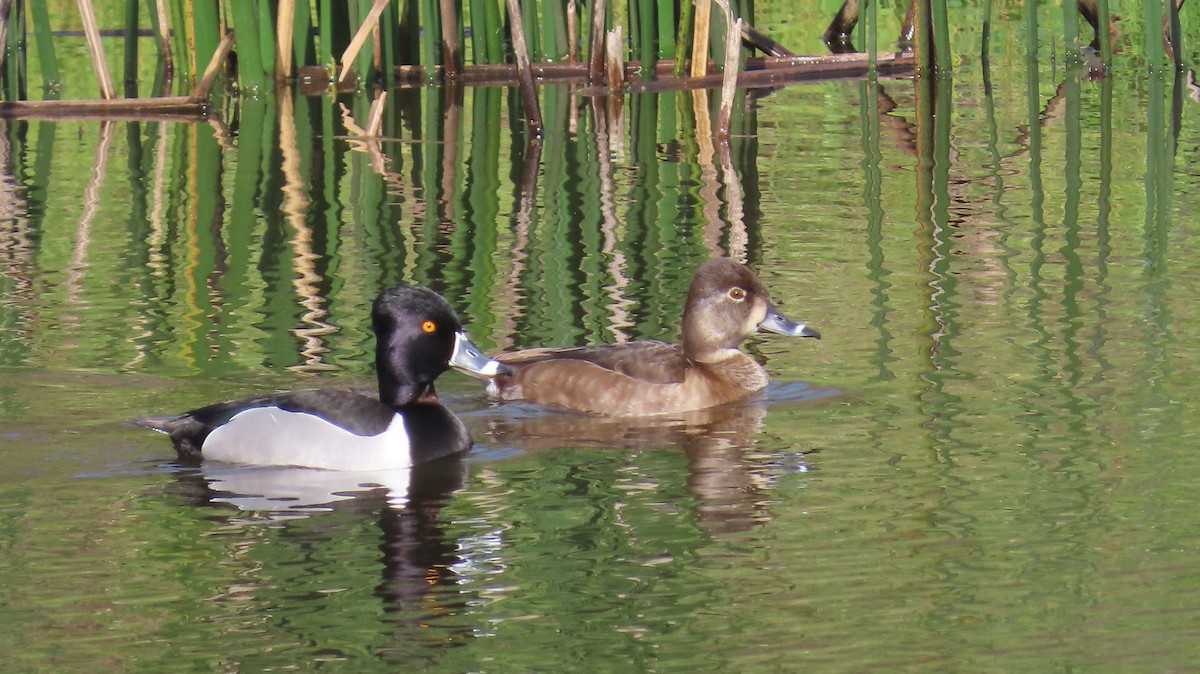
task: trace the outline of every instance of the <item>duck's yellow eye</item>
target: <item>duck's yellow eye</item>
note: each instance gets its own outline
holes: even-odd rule
[[[730,298],[736,301],[742,301],[746,296],[746,291],[739,287],[734,287],[727,292]]]
[[[436,331],[437,327],[436,323],[431,320],[425,320],[422,325],[422,330],[426,333],[432,333]]]

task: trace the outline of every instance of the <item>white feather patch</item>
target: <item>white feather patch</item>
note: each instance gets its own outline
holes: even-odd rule
[[[235,415],[225,424],[212,431],[204,441],[201,452],[206,459],[257,465],[296,466],[340,470],[382,470],[408,468],[412,465],[409,440],[402,415],[396,414],[385,431],[375,436],[359,436],[314,415],[287,411],[274,407],[250,408]]]

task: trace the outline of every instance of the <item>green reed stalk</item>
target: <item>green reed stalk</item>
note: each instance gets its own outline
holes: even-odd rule
[[[655,7],[655,19],[657,30],[657,40],[658,46],[656,59],[665,59],[673,56],[676,50],[675,37],[675,9],[673,0],[657,0]]]
[[[502,10],[503,2],[494,1],[492,2],[484,2],[487,24],[490,28],[488,36],[489,58],[491,63],[502,63],[509,60],[505,45],[506,41],[504,28],[505,14]]]
[[[1184,67],[1183,56],[1180,52],[1182,45],[1182,28],[1179,16],[1179,8],[1183,0],[1167,0],[1167,5],[1168,19],[1167,26],[1170,42],[1172,46],[1174,65],[1176,72],[1181,71]]]
[[[369,41],[367,45],[360,51],[355,60],[354,69],[357,73],[360,84],[370,82],[373,75],[374,50]],[[353,36],[369,15],[373,4],[373,0],[358,0],[357,4],[352,2],[350,14],[352,19],[348,35]],[[436,35],[440,35],[440,30]]]
[[[532,62],[541,62],[547,60],[547,55],[544,45],[545,37],[540,30],[530,30],[535,26],[540,26],[537,4],[533,2],[526,1],[521,3],[521,20],[526,28],[525,34],[526,44]],[[509,21],[509,31],[511,35],[511,21]]]
[[[395,3],[389,3],[380,16],[378,27],[380,38],[382,76],[386,87],[393,81],[393,66],[397,63],[398,47],[397,43],[399,39],[397,32],[399,24]]]
[[[1143,6],[1145,53],[1150,73],[1158,73],[1162,68],[1164,53],[1162,45],[1162,35],[1161,30],[1163,5],[1162,0],[1148,0],[1142,3]]]
[[[192,6],[184,0],[176,0],[172,5],[171,35],[172,39],[172,51],[174,55],[175,76],[174,80],[177,84],[181,84],[186,88],[190,88],[188,83],[196,71],[195,56],[191,47],[191,37],[194,33],[194,24]]]
[[[992,0],[985,0],[980,53],[984,72],[987,72],[990,59],[990,46],[992,19]],[[985,74],[985,81],[987,81]]]
[[[541,7],[541,17],[542,47],[547,57],[556,61],[565,61],[568,55],[568,42],[566,26],[566,3],[559,1],[544,3]]]
[[[267,82],[273,81],[276,77],[283,74],[275,72],[276,32],[276,22],[271,10],[274,3],[262,2],[258,4],[257,33],[256,39],[258,50],[259,58],[263,66],[263,71]]]
[[[1026,18],[1025,33],[1025,56],[1027,60],[1037,60],[1039,53],[1039,26],[1036,2],[1025,5]]]
[[[658,55],[656,20],[657,3],[652,0],[633,0],[636,6],[635,11],[638,20],[631,25],[636,29],[631,31],[632,44],[638,45],[639,55],[641,62],[641,72],[643,79],[650,80],[654,79],[655,73],[655,65]]]
[[[190,2],[190,7],[193,13],[194,33],[193,76],[198,77],[202,73],[215,52],[222,36],[220,24],[220,8],[216,3]]]
[[[124,86],[125,96],[130,98],[137,97],[138,63],[138,30],[139,0],[126,0],[124,22]],[[40,44],[41,40],[36,35],[37,27],[35,21],[35,38]]]
[[[58,66],[53,44],[51,25],[46,0],[30,0],[30,16],[33,25],[34,37],[43,78],[43,87],[47,98],[58,96],[54,91],[61,82]]]
[[[467,23],[471,28],[471,34],[469,40],[464,43],[464,63],[482,64],[487,63],[488,55],[486,44],[488,29],[486,15],[482,0],[468,0],[464,11],[468,14]],[[469,57],[467,52],[469,42]]]
[[[866,0],[866,12],[863,18],[864,26],[864,39],[868,57],[869,69],[873,72],[877,62],[877,45],[878,41],[877,22],[877,10],[878,0]],[[991,0],[986,0],[990,5]]]
[[[322,0],[318,3],[317,26],[317,41],[318,45],[317,52],[318,62],[326,68],[333,67],[335,63],[334,50],[332,38],[333,34],[333,15],[334,11],[332,0]]]
[[[7,34],[7,44],[0,46],[7,50],[7,57],[4,62],[5,67],[6,91],[10,100],[23,100],[27,98],[27,65],[25,56],[26,36],[26,23],[24,11],[19,11],[20,5],[11,6],[8,18]]]
[[[940,72],[951,73],[953,64],[949,34],[949,15],[946,0],[932,0],[932,24],[933,32],[935,68]]]
[[[913,33],[913,47],[915,58],[916,73],[918,77],[926,73],[932,72],[936,62],[932,54],[933,46],[931,42],[932,33],[931,28],[932,17],[931,12],[930,0],[915,0],[916,8]]]
[[[1066,1],[1062,5],[1063,17],[1064,60],[1066,64],[1071,65],[1080,63],[1080,51],[1078,23],[1079,19],[1079,12],[1075,2]]]
[[[674,57],[674,77],[682,77],[687,69],[687,63],[691,49],[693,34],[694,12],[694,4],[690,2],[681,2],[680,15],[677,27]]]
[[[300,67],[316,63],[316,52],[312,32],[313,24],[310,5],[305,1],[298,4],[293,17],[292,47],[293,53],[293,73]]]
[[[440,37],[441,33],[440,8],[437,0],[419,0],[422,30],[420,38],[421,46],[421,65],[425,68],[426,80],[431,84],[436,81],[434,68],[441,63]]]
[[[419,41],[416,37],[420,25],[418,8],[415,2],[404,2],[402,11],[398,15],[398,24],[396,28],[396,64],[413,65],[419,63],[420,46]]]
[[[261,42],[260,17],[258,7],[260,3],[234,2],[230,6],[232,24],[236,37],[236,46],[238,58],[238,76],[239,86],[245,91],[259,90],[268,82],[267,66],[263,59],[263,52]],[[271,60],[273,70],[273,56]]]
[[[1097,6],[1098,8],[1099,41],[1102,63],[1106,69],[1111,66],[1112,52],[1112,44],[1111,33],[1109,29],[1111,18],[1110,9],[1108,0],[1098,0]]]

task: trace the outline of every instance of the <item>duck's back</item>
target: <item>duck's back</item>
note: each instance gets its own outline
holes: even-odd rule
[[[683,382],[690,362],[684,355],[681,346],[655,341],[640,341],[627,343],[568,348],[536,348],[498,355],[497,360],[513,367],[518,372],[526,366],[536,363],[571,361],[581,361],[593,364],[603,370],[614,372],[642,382],[657,384],[675,384]]]
[[[502,354],[496,358],[513,369],[513,375],[495,378],[489,385],[489,395],[504,400],[521,400],[579,411],[615,416],[642,416],[668,414],[704,408],[741,398],[758,389],[763,376],[757,363],[740,353],[730,362],[714,367],[689,361],[680,346],[651,341],[561,349],[541,348]]]

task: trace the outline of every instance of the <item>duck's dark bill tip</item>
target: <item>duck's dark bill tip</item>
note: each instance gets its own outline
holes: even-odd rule
[[[774,310],[767,314],[769,315],[757,326],[762,330],[773,333],[787,336],[821,338],[820,334],[817,330],[800,323],[793,322]]]

